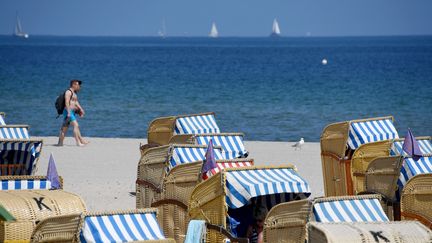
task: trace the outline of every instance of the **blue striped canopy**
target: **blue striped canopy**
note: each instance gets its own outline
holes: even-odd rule
[[[119,214],[95,216],[86,216],[84,220],[84,224],[80,234],[80,241],[84,243],[100,243],[125,242],[165,239],[165,238],[158,224],[155,213],[137,213],[135,214]]]
[[[22,141],[10,140],[0,140],[0,175],[31,175],[36,164],[35,161],[39,158],[42,145],[42,141],[36,141],[26,140]]]
[[[328,222],[385,222],[389,221],[378,199],[352,199],[348,200],[341,200],[320,202],[314,203],[313,208],[313,212],[315,221],[327,223]]]
[[[432,173],[432,157],[428,156],[426,157],[422,157],[417,161],[411,158],[405,158],[404,161],[403,165],[401,169],[401,174],[398,181],[398,185],[400,189],[402,189],[408,181],[411,178],[419,174],[427,174]]]
[[[243,142],[243,135],[225,135],[221,134],[209,135],[201,134],[196,137],[197,143],[200,145],[208,145],[211,138],[214,146],[218,146],[222,147],[222,155],[225,157],[223,158],[228,160],[242,157],[248,153],[245,148]]]
[[[360,145],[372,142],[375,142],[390,139],[394,139],[399,137],[397,132],[393,124],[392,119],[386,118],[387,119],[356,122],[351,122],[349,127],[348,144],[350,148],[354,150],[358,148]]]
[[[308,183],[296,173],[293,169],[286,168],[282,168],[260,169],[252,168],[250,169],[226,171],[226,184],[227,190],[226,201],[229,207],[234,209],[239,208],[247,204],[251,198],[268,195],[287,193],[299,193],[310,194],[311,191]]]
[[[207,149],[208,148],[190,147],[174,147],[171,158],[169,164],[168,171],[172,169],[174,167],[180,164],[196,162],[205,160],[205,156]],[[214,153],[216,161],[217,160],[221,160],[225,158],[222,155],[221,150],[219,149],[214,148]]]
[[[428,139],[417,139],[418,144],[421,152],[423,154],[428,154],[432,153],[432,141]],[[393,144],[391,152],[391,155],[398,155],[407,156],[408,154],[404,151],[403,150],[403,145],[404,141],[395,141]]]
[[[207,115],[201,115],[182,117],[176,119],[175,129],[174,134],[190,134],[211,133],[220,133],[220,129],[216,123],[215,118],[213,114],[209,114]]]
[[[21,127],[11,126],[0,126],[0,139],[25,139],[29,138],[29,135],[28,130],[26,126]]]
[[[51,183],[49,180],[45,179],[12,179],[10,180],[2,180],[0,181],[1,185],[1,190],[24,190],[29,189],[27,190],[36,189],[51,189]]]

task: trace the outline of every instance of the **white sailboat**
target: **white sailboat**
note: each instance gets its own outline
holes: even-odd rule
[[[215,22],[214,23],[213,21],[211,30],[209,36],[209,37],[213,38],[217,38],[219,36],[217,28]]]
[[[270,35],[270,37],[280,37],[281,35],[281,34],[280,30],[279,25],[276,18],[275,18],[273,22],[272,31]]]
[[[21,22],[19,18],[18,13],[16,15],[16,22],[14,36],[22,38],[27,38],[25,39],[29,38],[29,35],[23,31],[21,24]]]
[[[158,31],[158,33],[159,37],[164,38],[166,37],[166,30],[165,19],[163,19],[162,22],[162,29]]]

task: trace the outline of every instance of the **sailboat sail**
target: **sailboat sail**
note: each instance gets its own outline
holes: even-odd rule
[[[277,19],[274,19],[273,23],[271,36],[280,36],[281,34],[278,22],[277,23]]]
[[[167,37],[166,36],[166,30],[165,19],[163,19],[162,22],[162,28],[163,29],[159,30],[158,35],[163,38]]]
[[[15,31],[14,35],[18,37],[28,38],[29,36],[28,34],[24,32],[22,28],[20,19],[19,18],[18,13],[16,16],[16,20]]]
[[[216,38],[217,38],[219,34],[218,33],[218,32],[215,22],[214,23],[213,21],[211,30],[209,36],[209,37]]]

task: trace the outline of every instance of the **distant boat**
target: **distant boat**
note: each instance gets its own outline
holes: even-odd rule
[[[280,37],[281,35],[281,34],[280,30],[279,25],[276,18],[275,18],[273,22],[272,31],[270,35],[270,37]]]
[[[21,24],[21,22],[19,18],[18,13],[16,15],[16,24],[15,29],[14,36],[27,39],[28,37],[29,39],[29,35],[23,31]]]
[[[211,30],[209,36],[209,37],[213,38],[217,38],[219,36],[217,28],[215,22],[214,23],[213,21]]]
[[[164,38],[166,37],[166,30],[165,19],[163,19],[162,22],[162,29],[158,31],[158,33],[159,37]]]

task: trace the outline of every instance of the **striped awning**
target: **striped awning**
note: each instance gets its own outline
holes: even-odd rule
[[[351,122],[349,130],[348,143],[349,147],[354,150],[358,148],[360,145],[372,142],[382,141],[383,140],[399,138],[397,131],[393,124],[392,119],[386,118],[387,119],[356,122]]]
[[[33,170],[35,166],[35,162],[39,157],[42,145],[42,141],[28,141],[0,140],[0,175],[31,175]]]
[[[144,213],[140,214],[116,214],[112,215],[90,216],[85,217],[83,227],[81,231],[80,238],[80,242],[95,243],[127,242],[164,239],[165,238],[158,224],[155,213]]]
[[[0,139],[25,139],[29,138],[28,128],[25,126],[21,127],[17,126],[0,126]]]
[[[423,154],[428,154],[432,153],[432,141],[428,139],[417,139],[418,144],[421,152]],[[391,151],[391,155],[398,155],[407,156],[407,154],[404,150],[403,152],[403,145],[404,141],[395,141],[393,144]]]
[[[401,169],[401,174],[398,181],[398,185],[400,189],[402,189],[408,181],[411,178],[419,174],[425,174],[432,173],[432,157],[428,156],[426,157],[422,157],[417,161],[411,158],[405,158],[404,161],[403,165]]]
[[[226,202],[230,208],[239,208],[247,204],[249,200],[255,197],[267,195],[287,193],[310,193],[311,191],[308,183],[296,173],[293,169],[283,168],[272,168],[270,169],[251,169],[226,171],[226,185],[227,189]]]
[[[172,153],[172,154],[169,165],[168,171],[172,169],[174,167],[180,164],[189,163],[200,161],[204,161],[207,148],[187,147],[174,147]],[[219,149],[214,148],[214,153],[216,161],[217,160],[221,160],[225,158],[222,155],[221,150]]]
[[[314,203],[313,210],[315,221],[327,223],[328,222],[385,222],[389,220],[382,208],[382,207],[378,199],[352,199],[350,200],[345,200],[329,201]]]
[[[217,162],[217,168],[212,169],[205,174],[207,175],[203,175],[203,179],[205,180],[214,175],[222,170],[226,168],[233,168],[249,166],[253,166],[253,162],[251,161],[246,161],[238,162],[232,161],[234,162]]]
[[[239,134],[240,135],[225,135],[222,134],[218,135],[200,135],[196,136],[197,143],[200,145],[207,145],[212,140],[214,146],[222,146],[222,153],[225,159],[232,159],[239,158],[244,156],[248,153],[245,148],[243,142],[243,136]]]
[[[1,190],[21,190],[40,189],[51,189],[51,183],[49,180],[45,179],[12,179],[10,180],[2,180],[0,181],[1,185]]]
[[[183,117],[177,118],[176,121],[175,129],[174,134],[189,134],[212,133],[220,133],[220,129],[216,123],[215,118],[213,114],[210,114],[206,115],[202,115]]]

